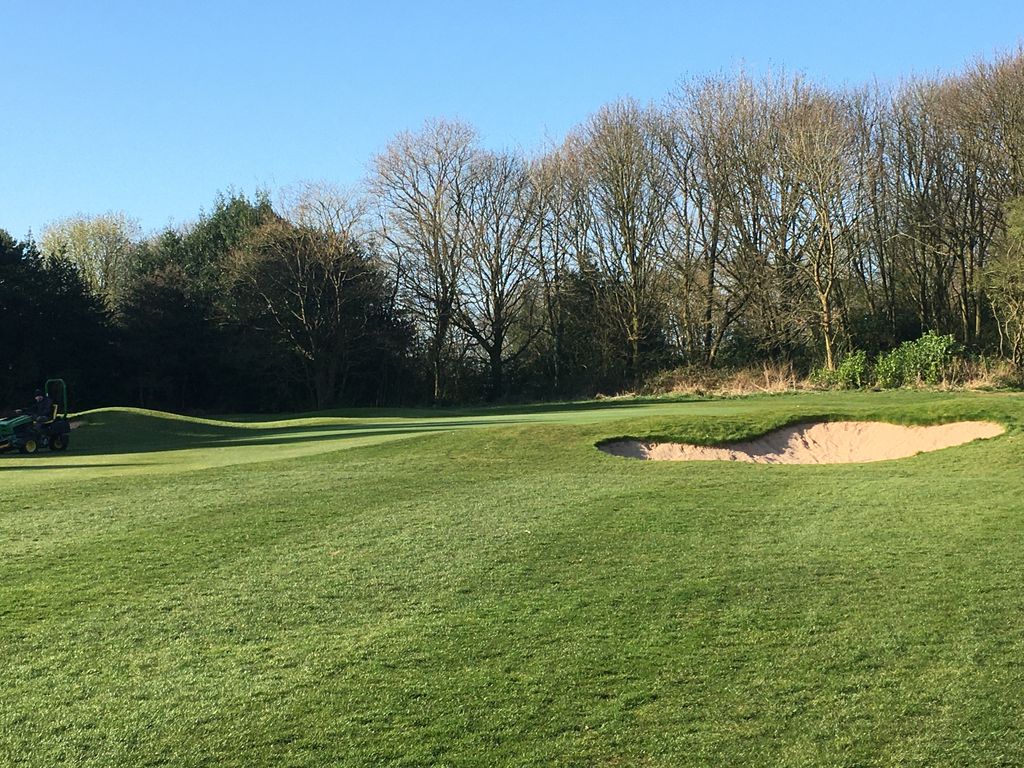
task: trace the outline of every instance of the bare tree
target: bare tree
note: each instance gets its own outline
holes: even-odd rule
[[[892,182],[889,161],[891,146],[895,141],[890,94],[876,87],[860,92],[852,105],[855,154],[855,183],[859,216],[851,235],[851,268],[867,314],[875,319],[880,333],[888,334],[890,343],[896,342],[899,284],[893,251],[900,214],[896,204],[896,191]]]
[[[838,310],[841,288],[849,274],[852,261],[852,236],[859,217],[858,204],[863,197],[856,194],[857,172],[856,133],[850,101],[815,88],[804,88],[796,85],[792,91],[793,101],[780,128],[783,134],[784,162],[793,169],[799,186],[800,198],[794,221],[794,232],[799,233],[795,263],[810,281],[816,299],[817,319],[823,347],[825,367],[831,370],[835,368],[837,339],[842,330]]]
[[[570,321],[570,281],[579,271],[581,254],[586,258],[589,207],[586,203],[584,185],[578,164],[565,146],[556,149],[534,162],[529,171],[532,194],[538,220],[531,245],[533,268],[541,286],[545,321],[539,328],[547,335],[551,345],[550,366],[554,391],[559,391],[566,364],[566,343],[567,327]]]
[[[427,124],[421,133],[401,133],[375,161],[370,187],[381,205],[381,232],[397,281],[428,339],[428,360],[433,380],[432,395],[435,402],[445,396],[445,350],[454,321],[466,244],[466,195],[470,166],[478,151],[474,129],[462,123],[441,121]]]
[[[743,131],[750,94],[749,83],[744,79],[711,78],[682,85],[670,98],[664,138],[674,191],[670,213],[672,231],[670,261],[678,277],[676,284],[681,294],[675,297],[687,355],[713,364],[726,335],[742,315],[752,296],[753,276],[734,270],[740,263],[735,257],[736,241],[729,217],[730,205],[736,213],[737,197],[743,194],[738,179],[737,136]]]
[[[574,139],[585,177],[588,201],[592,211],[588,224],[592,252],[601,271],[614,282],[614,289],[606,292],[607,310],[620,329],[627,347],[627,372],[630,377],[637,377],[645,366],[640,351],[652,337],[662,317],[662,283],[668,238],[667,217],[672,197],[671,179],[658,129],[656,113],[631,101],[623,101],[603,109],[593,116]]]
[[[370,202],[355,190],[342,188],[328,182],[304,182],[282,191],[279,207],[293,223],[330,234],[340,240],[369,238],[372,229],[368,219],[370,212]]]
[[[1022,213],[1020,217],[1022,226],[1019,232],[1007,237],[986,269],[985,283],[998,328],[1001,354],[1007,354],[1017,365],[1024,365],[1024,205],[1018,204]]]
[[[522,159],[510,154],[481,153],[473,162],[466,197],[465,260],[459,283],[460,290],[456,316],[456,323],[475,340],[487,357],[489,370],[488,398],[495,399],[504,393],[506,366],[522,355],[536,337],[540,327],[535,323],[525,329],[513,348],[509,348],[510,332],[518,326],[522,327],[532,305],[529,294],[537,266],[530,256],[530,244],[540,223],[537,213],[537,199],[530,184],[526,166]]]
[[[807,343],[807,286],[799,267],[804,236],[799,216],[804,197],[799,177],[788,160],[784,126],[790,118],[800,83],[781,78],[767,79],[758,84],[740,76],[726,104],[729,110],[729,129],[724,137],[732,193],[723,198],[731,252],[723,268],[731,285],[748,294],[740,331],[759,345],[761,354],[788,354]]]
[[[986,304],[982,276],[993,244],[1005,228],[1004,203],[1024,190],[1023,166],[1024,138],[1024,55],[1005,57],[992,66],[980,61],[963,75],[944,81],[940,90],[941,122],[949,135],[952,193],[948,198],[951,204],[945,214],[943,238],[958,264],[958,279],[955,288],[962,337],[966,344],[977,340],[982,331],[983,313]]]

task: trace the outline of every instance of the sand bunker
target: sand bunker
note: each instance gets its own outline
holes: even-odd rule
[[[969,421],[933,426],[904,426],[878,422],[841,421],[797,424],[774,431],[754,440],[717,447],[625,440],[606,443],[597,447],[612,455],[649,460],[678,461],[736,461],[779,464],[826,464],[872,462],[909,457],[921,452],[932,451],[959,445],[978,439],[995,437],[1005,431],[1003,426],[991,422]]]

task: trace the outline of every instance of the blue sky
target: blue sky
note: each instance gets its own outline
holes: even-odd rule
[[[715,72],[783,68],[829,84],[893,81],[904,75],[955,71],[976,56],[988,56],[1024,42],[1024,1],[828,2],[607,2],[603,0],[557,2],[346,2],[124,1],[34,2],[0,0],[0,226],[19,238],[63,216],[120,210],[139,220],[145,231],[191,220],[223,190],[271,189],[315,179],[351,186],[362,179],[372,157],[400,130],[419,128],[428,117],[458,117],[477,126],[487,146],[534,149],[559,138],[603,104],[623,96],[659,101],[681,78]]]

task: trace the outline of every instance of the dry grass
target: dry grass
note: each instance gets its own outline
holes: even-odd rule
[[[1021,370],[1011,361],[1003,358],[991,357],[983,357],[973,360],[958,360],[956,364],[957,369],[954,373],[952,388],[969,390],[1014,389],[1021,388],[1024,383]]]
[[[690,394],[700,396],[735,396],[765,393],[778,393],[804,390],[812,388],[806,378],[799,376],[790,363],[765,363],[759,366],[715,369],[697,365],[685,366],[660,373],[651,378],[642,386],[637,394],[644,395],[673,394]]]

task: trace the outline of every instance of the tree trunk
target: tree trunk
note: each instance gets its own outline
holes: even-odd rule
[[[430,358],[429,362],[431,366],[433,377],[432,403],[436,404],[443,399],[444,378],[443,351],[445,341],[447,337],[451,319],[449,310],[441,310],[436,320],[434,337],[431,341],[429,354]]]
[[[490,372],[490,379],[487,399],[492,402],[500,398],[504,393],[504,370],[501,346],[495,343],[488,352],[489,356]]]

